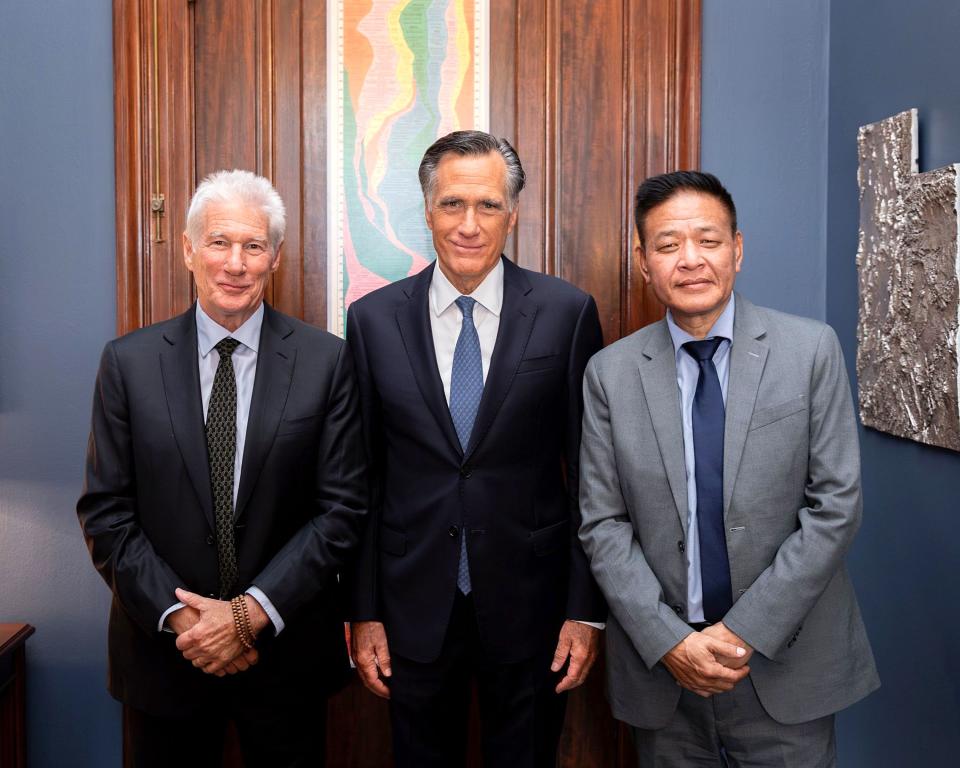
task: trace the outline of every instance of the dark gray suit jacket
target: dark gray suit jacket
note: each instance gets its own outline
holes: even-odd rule
[[[343,340],[266,307],[264,316],[235,515],[240,590],[255,584],[269,597],[287,625],[278,637],[268,628],[259,638],[260,663],[243,674],[218,678],[195,669],[176,651],[174,634],[156,631],[162,613],[174,603],[176,586],[209,596],[219,591],[216,540],[199,379],[195,307],[173,319],[144,328],[108,343],[103,353],[95,393],[84,490],[76,508],[95,565],[113,592],[109,631],[110,693],[139,710],[167,717],[208,709],[226,688],[236,700],[268,701],[277,696],[313,696],[338,684],[348,672],[336,575],[356,542],[366,506],[365,465],[357,391],[352,362]]]
[[[822,323],[756,307],[737,294],[728,386],[724,451],[724,512],[734,603],[723,622],[755,649],[750,674],[762,704],[773,718],[786,724],[807,721],[848,707],[880,684],[844,558],[859,525],[862,511],[857,430],[842,353],[834,331]],[[642,728],[659,728],[669,722],[681,691],[660,658],[692,631],[686,622],[687,585],[686,580],[687,492],[675,350],[664,320],[624,338],[594,356],[587,366],[581,460],[581,540],[611,611],[607,632],[609,691],[614,716]]]

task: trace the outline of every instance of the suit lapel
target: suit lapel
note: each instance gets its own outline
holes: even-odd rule
[[[178,319],[177,323],[164,333],[164,339],[167,345],[160,353],[161,376],[174,435],[189,477],[208,523],[213,528],[213,507],[199,376],[197,336],[194,305]]]
[[[245,440],[245,444],[235,514],[237,520],[243,514],[266,458],[272,446],[288,395],[296,360],[296,348],[289,338],[294,331],[281,316],[265,303],[256,371]]]
[[[639,372],[647,405],[667,477],[685,536],[687,532],[687,491],[681,411],[676,366],[676,355],[666,322],[661,320],[643,351],[639,367]]]
[[[761,377],[768,354],[768,346],[761,340],[766,332],[760,317],[751,303],[737,294],[735,299],[734,336],[731,347],[725,422],[724,445],[724,479],[723,484],[724,512],[726,516],[730,504],[750,423],[757,397]]]
[[[460,455],[461,448],[448,408],[438,367],[434,346],[429,314],[429,287],[435,263],[419,273],[408,295],[408,301],[399,308],[396,315],[398,326],[414,377],[425,403],[453,449]]]
[[[529,297],[532,287],[521,269],[508,260],[501,257],[504,265],[504,288],[499,327],[489,369],[465,458],[466,460],[474,453],[488,431],[508,392],[532,331],[538,308],[537,304]]]

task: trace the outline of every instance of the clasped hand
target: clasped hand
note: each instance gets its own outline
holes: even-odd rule
[[[666,654],[662,660],[680,686],[700,696],[708,697],[714,694],[729,691],[750,673],[748,663],[753,653],[752,648],[720,622],[701,631],[691,633]]]
[[[259,660],[256,649],[245,649],[237,632],[230,603],[225,601],[206,598],[183,589],[176,589],[176,598],[186,606],[171,613],[167,620],[168,625],[178,634],[176,645],[184,657],[196,667],[219,677],[247,670]],[[254,636],[265,626],[269,619],[257,601],[251,598],[247,601]]]

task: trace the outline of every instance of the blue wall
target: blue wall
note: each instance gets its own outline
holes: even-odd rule
[[[960,161],[960,98],[957,83],[956,41],[960,35],[960,6],[940,0],[853,0],[788,3],[743,0],[704,4],[702,168],[717,173],[729,186],[740,209],[747,253],[737,287],[761,303],[827,320],[838,330],[854,383],[858,300],[855,260],[858,224],[856,128],[912,107],[919,107],[921,171]],[[884,683],[880,691],[840,715],[838,737],[841,766],[942,766],[956,764],[957,729],[960,725],[960,621],[957,594],[960,543],[952,525],[960,513],[960,456],[861,428],[865,519],[849,561]]]
[[[956,766],[960,711],[960,621],[957,587],[960,583],[960,455],[865,429],[861,431],[865,509],[865,523],[851,555],[851,564],[884,685],[879,692],[841,717],[841,745],[846,764],[870,766]],[[840,335],[852,377],[856,352],[858,207],[856,137],[858,127],[913,107],[919,108],[921,172],[960,161],[960,97],[956,40],[960,37],[960,4],[938,0],[845,0],[831,4],[827,317]]]
[[[711,0],[703,3],[702,122],[701,169],[717,174],[731,192],[738,207],[739,225],[744,234],[744,264],[736,285],[753,301],[789,312],[825,319],[827,119],[828,0],[805,0],[801,2],[771,2],[767,0]]]
[[[44,767],[120,765],[119,708],[105,692],[105,633],[109,592],[92,568],[73,509],[80,487],[96,364],[104,341],[113,335],[115,318],[115,280],[111,2],[107,0],[32,0],[28,2],[0,2],[0,250],[0,620],[29,622],[39,628],[28,644],[30,766]]]

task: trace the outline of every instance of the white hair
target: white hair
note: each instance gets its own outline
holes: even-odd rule
[[[276,253],[284,238],[285,230],[285,207],[278,193],[269,180],[246,170],[219,170],[204,178],[195,191],[188,206],[186,221],[186,233],[194,247],[203,237],[204,214],[207,206],[210,202],[232,203],[237,202],[257,208],[265,214],[268,220],[268,236],[271,249]]]

